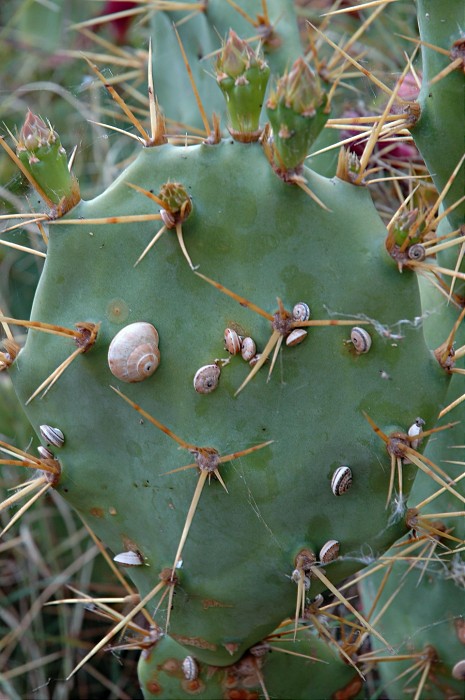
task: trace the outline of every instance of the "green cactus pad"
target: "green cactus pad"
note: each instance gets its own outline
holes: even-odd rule
[[[268,651],[258,656],[249,652],[235,664],[221,668],[195,663],[196,668],[192,675],[198,674],[191,680],[186,679],[182,663],[189,667],[184,648],[168,637],[161,639],[152,649],[142,652],[138,668],[141,687],[146,700],[155,700],[160,697],[170,700],[179,700],[197,695],[206,700],[232,700],[239,698],[254,700],[264,696],[265,688],[269,697],[287,697],[296,700],[318,700],[331,694],[351,689],[350,698],[362,697],[356,692],[363,684],[353,667],[349,666],[330,649],[326,643],[307,630],[300,630],[294,641],[292,636],[268,645]]]
[[[47,259],[34,304],[32,318],[73,328],[79,322],[102,323],[94,347],[77,357],[43,398],[37,397],[26,407],[32,424],[58,426],[66,437],[58,455],[63,473],[57,489],[78,511],[114,553],[138,550],[144,563],[129,570],[143,597],[156,585],[161,569],[172,566],[198,479],[195,470],[165,474],[193,461],[192,455],[142,416],[110,388],[117,387],[190,446],[211,447],[231,459],[218,467],[229,493],[213,478],[204,488],[182,553],[169,633],[205,663],[229,665],[294,612],[297,588],[291,579],[296,554],[305,546],[317,552],[329,538],[340,541],[340,558],[324,567],[333,584],[358,569],[403,533],[402,507],[385,508],[391,464],[383,442],[365,419],[363,411],[386,433],[406,429],[420,415],[429,424],[449,379],[426,348],[420,321],[421,309],[415,276],[400,273],[382,248],[385,232],[366,190],[305,171],[309,186],[332,211],[325,211],[296,186],[284,183],[275,175],[258,143],[245,145],[227,139],[215,146],[175,147],[168,145],[142,151],[134,162],[104,194],[75,208],[72,222],[51,224]],[[301,300],[311,306],[311,319],[365,323],[373,339],[368,354],[357,354],[349,341],[351,325],[309,327],[307,340],[295,347],[283,346],[269,382],[265,365],[238,396],[234,395],[251,369],[239,356],[229,358],[222,344],[227,326],[253,338],[261,352],[272,334],[269,320],[206,282],[189,268],[175,235],[168,230],[135,268],[134,263],[157,229],[158,223],[90,223],[97,218],[157,212],[154,202],[127,184],[158,192],[167,181],[182,183],[192,200],[192,214],[183,224],[183,240],[198,271],[273,315],[281,298],[288,310]],[[159,334],[160,367],[147,380],[131,385],[119,381],[107,367],[108,344],[123,326],[140,321],[152,322]],[[11,372],[19,396],[25,402],[36,388],[74,349],[73,341],[32,330]],[[222,366],[218,389],[202,396],[193,389],[193,378],[198,368],[220,360]],[[338,498],[331,490],[332,474],[341,465],[351,466],[353,487]],[[405,464],[403,489],[407,495],[416,468]],[[233,455],[268,441],[273,443],[244,457]],[[315,579],[311,595],[325,587]],[[158,614],[163,624],[166,608]]]

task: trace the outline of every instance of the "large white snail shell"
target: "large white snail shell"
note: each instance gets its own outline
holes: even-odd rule
[[[122,381],[130,383],[142,381],[152,375],[158,367],[160,360],[160,354],[158,347],[159,335],[154,326],[145,322],[137,322],[124,327],[118,332],[111,342],[108,351],[108,364],[113,375]]]

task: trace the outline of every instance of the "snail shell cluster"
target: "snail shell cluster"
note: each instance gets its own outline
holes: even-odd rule
[[[369,352],[372,344],[372,340],[370,335],[364,328],[356,326],[351,329],[350,339],[354,347],[357,354],[363,354]]]
[[[343,495],[344,493],[348,491],[352,484],[352,472],[349,466],[339,466],[335,471],[332,477],[331,482],[331,489],[334,495],[337,496]]]
[[[158,348],[159,334],[152,324],[145,322],[137,322],[128,325],[121,329],[114,337],[110,344],[108,351],[108,365],[113,375],[122,381],[130,383],[143,381],[154,373],[160,364],[160,353]]]
[[[64,442],[64,436],[62,432],[59,428],[49,426],[44,424],[39,426],[40,433],[46,444],[55,446],[59,448],[63,446]]]
[[[217,388],[219,381],[221,371],[219,366],[214,363],[200,367],[197,371],[194,377],[193,383],[195,391],[202,394],[208,394],[212,392]]]
[[[192,656],[188,656],[183,659],[182,665],[182,669],[184,676],[187,681],[195,680],[198,676],[199,669],[196,660]]]
[[[232,355],[240,354],[245,361],[249,361],[256,355],[256,345],[253,339],[248,336],[244,337],[239,335],[233,328],[226,328],[224,332],[224,340],[225,350]]]

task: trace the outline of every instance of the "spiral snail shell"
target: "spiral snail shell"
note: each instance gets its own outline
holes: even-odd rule
[[[254,357],[256,353],[256,345],[254,341],[251,337],[244,337],[241,344],[241,354],[242,358],[246,361],[250,361]]]
[[[36,448],[41,459],[47,460],[48,459],[54,459],[54,454],[47,448],[41,445]]]
[[[453,678],[464,681],[465,679],[465,659],[463,659],[459,661],[453,666],[451,673]]]
[[[52,445],[56,447],[62,447],[64,443],[64,436],[62,432],[59,428],[49,426],[44,424],[39,426],[40,433],[42,437],[48,445]]]
[[[299,302],[294,305],[292,312],[292,317],[294,321],[299,321],[303,322],[309,320],[311,313],[309,306],[304,302]]]
[[[225,349],[232,355],[238,354],[241,350],[241,338],[235,330],[230,328],[226,328],[224,332],[224,339]]]
[[[425,259],[426,255],[426,249],[421,243],[417,243],[412,245],[408,249],[408,257],[412,260],[417,261],[421,261]]]
[[[182,663],[182,669],[185,679],[189,681],[195,680],[198,676],[199,668],[198,670],[198,665],[195,659],[191,656],[186,656]]]
[[[158,367],[160,362],[160,353],[158,348],[159,336],[157,331],[152,324],[145,322],[136,322],[121,329],[114,337],[110,344],[108,351],[108,362],[110,370],[114,376],[123,381],[129,383],[142,381],[152,375]]]
[[[368,352],[371,348],[372,340],[370,334],[363,328],[357,326],[352,328],[350,336],[350,339],[354,347],[357,354],[363,354]]]
[[[209,364],[198,369],[194,377],[193,383],[195,391],[202,394],[209,394],[217,388],[221,371],[219,366],[216,364]]]
[[[286,345],[291,347],[301,343],[305,339],[308,334],[306,330],[300,328],[296,328],[287,336],[286,341]]]
[[[339,496],[343,494],[348,491],[352,484],[352,472],[349,466],[339,466],[335,471],[332,477],[331,484],[331,490],[335,496]]]
[[[321,563],[326,564],[334,560],[339,556],[340,543],[336,540],[333,539],[326,542],[321,549],[319,553],[319,559]]]

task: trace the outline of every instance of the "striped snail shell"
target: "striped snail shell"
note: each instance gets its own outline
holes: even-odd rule
[[[338,557],[339,553],[340,545],[338,541],[333,539],[326,542],[321,549],[319,553],[319,559],[321,563],[326,564],[334,560]]]
[[[199,669],[196,660],[192,656],[188,656],[183,659],[182,665],[182,669],[185,679],[189,681],[195,680],[198,676]]]
[[[217,388],[221,371],[219,366],[216,364],[209,364],[198,369],[194,377],[193,383],[195,391],[202,394],[209,394]]]
[[[412,260],[417,261],[421,261],[425,259],[426,255],[426,248],[421,244],[417,243],[412,245],[408,248],[408,257]]]
[[[64,436],[62,432],[59,428],[49,426],[44,424],[39,426],[40,433],[42,437],[47,444],[52,445],[56,447],[61,447],[64,443]]]
[[[348,491],[352,484],[352,472],[349,466],[339,466],[335,471],[332,478],[331,483],[331,490],[335,496],[339,496],[343,494]]]
[[[364,328],[356,326],[352,328],[351,332],[350,339],[355,349],[358,354],[362,354],[366,353],[370,350],[372,342],[371,336]]]
[[[235,330],[230,328],[226,328],[224,332],[224,339],[225,349],[232,355],[238,354],[241,350],[241,338]]]
[[[157,331],[152,324],[144,322],[136,322],[121,329],[114,337],[110,344],[108,351],[108,364],[113,375],[122,381],[130,383],[142,381],[151,376],[159,366],[160,360],[160,353],[158,348],[159,336]]]
[[[124,566],[139,566],[143,564],[143,559],[141,555],[137,552],[131,551],[127,551],[118,554],[114,556],[113,560],[118,563]]]
[[[292,317],[294,321],[299,321],[303,322],[309,320],[311,313],[309,306],[304,302],[298,302],[293,308],[292,313]]]
[[[254,357],[256,353],[256,345],[254,341],[251,337],[243,337],[241,345],[241,354],[242,358],[246,361],[250,361]]]
[[[308,334],[306,330],[299,328],[295,328],[286,338],[286,345],[291,347],[301,343],[306,338]]]
[[[37,449],[39,455],[41,459],[45,460],[50,459],[54,459],[54,454],[47,448],[42,446],[38,446]]]

